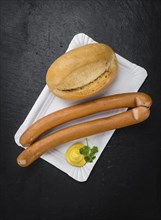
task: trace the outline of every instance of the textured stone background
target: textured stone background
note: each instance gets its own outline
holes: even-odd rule
[[[89,0],[85,1],[63,0],[58,1],[46,0],[9,0],[0,0],[0,10],[1,20],[0,30],[1,42],[1,76],[0,94],[1,98],[1,133],[0,156],[1,191],[0,202],[0,219],[5,220],[52,220],[71,219],[104,220],[131,219],[140,220],[144,219],[155,220],[161,217],[159,210],[160,202],[160,126],[161,122],[160,117],[161,84],[160,80],[161,70],[160,64],[161,44],[161,1],[122,0],[96,1]],[[85,33],[96,40],[110,45],[119,54],[131,61],[145,68],[148,72],[148,77],[140,91],[149,93],[153,99],[152,116],[142,124],[116,131],[109,144],[111,147],[105,149],[87,182],[83,183],[76,182],[54,167],[44,161],[39,160],[29,167],[25,169],[20,168],[16,163],[16,158],[22,149],[14,144],[14,135],[31,108],[45,84],[45,77],[48,67],[59,55],[63,54],[74,35],[81,32]]]

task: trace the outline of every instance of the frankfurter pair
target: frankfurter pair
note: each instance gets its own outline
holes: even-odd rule
[[[152,103],[151,97],[147,94],[138,92],[139,93],[129,93],[119,94],[101,98],[88,102],[69,107],[55,112],[48,115],[42,118],[29,127],[22,135],[20,138],[20,143],[24,146],[31,145],[23,151],[17,158],[17,162],[20,166],[25,167],[29,165],[37,159],[43,154],[48,151],[64,143],[74,140],[110,130],[115,129],[121,128],[139,123],[145,120],[149,117],[150,113],[150,107]],[[120,108],[133,108],[125,112],[112,116],[100,119],[98,119],[74,125],[60,130],[41,139],[34,142],[37,138],[45,132],[61,124],[80,118],[100,112]]]

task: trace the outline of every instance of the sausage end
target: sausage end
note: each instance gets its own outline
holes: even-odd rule
[[[138,106],[140,107],[135,107],[137,108],[132,109],[132,113],[134,118],[138,123],[144,121],[145,120],[149,117],[150,113],[150,109],[146,107],[142,106]]]

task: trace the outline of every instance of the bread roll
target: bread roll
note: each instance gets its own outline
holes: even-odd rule
[[[89,44],[72,50],[66,53],[55,60],[50,67],[47,72],[46,78],[46,82],[50,90],[57,96],[64,99],[72,100],[76,100],[88,97],[94,95],[107,86],[114,80],[117,70],[117,62],[115,54],[113,50],[108,46],[104,44],[98,43],[92,43],[94,44]]]

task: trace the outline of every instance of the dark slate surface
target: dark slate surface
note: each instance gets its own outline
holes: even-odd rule
[[[160,204],[160,149],[161,143],[159,135],[161,122],[160,117],[161,107],[160,109],[161,91],[160,77],[161,71],[160,63],[161,41],[161,2],[156,0],[118,1],[114,0],[106,1],[81,1],[67,0],[61,1],[43,0],[39,1],[25,0],[9,1],[1,0],[1,110],[1,133],[0,156],[1,189],[0,204],[0,219],[7,220],[19,220],[24,219],[33,220],[90,219],[108,220],[127,219],[146,219],[155,220],[161,217],[159,210]],[[106,148],[86,183],[78,183],[56,168],[42,160],[37,161],[29,167],[24,169],[19,167],[16,163],[16,158],[22,149],[15,144],[13,136],[25,118],[45,84],[45,77],[47,69],[52,62],[67,49],[69,43],[74,35],[82,31],[96,40],[110,45],[119,54],[131,61],[145,68],[148,72],[148,77],[140,91],[149,93],[153,99],[153,105],[150,119],[141,124],[116,131],[109,144],[110,148]]]

